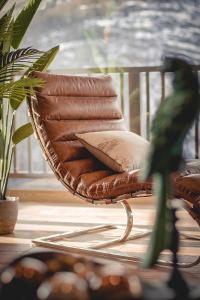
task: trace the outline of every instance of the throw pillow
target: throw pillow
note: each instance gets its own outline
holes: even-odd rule
[[[111,169],[117,172],[121,172],[128,171],[141,168],[143,162],[149,145],[149,142],[142,137],[134,133],[127,131],[102,131],[100,132],[93,132],[78,134],[75,135],[81,143],[86,147],[88,151],[92,153],[96,158],[107,166]]]

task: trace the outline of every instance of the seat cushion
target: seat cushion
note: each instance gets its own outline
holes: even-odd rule
[[[106,170],[104,171],[99,171],[92,173],[83,174],[77,187],[77,191],[86,197],[91,198],[96,200],[103,199],[127,198],[127,197],[131,198],[139,194],[142,195],[151,194],[152,185],[151,181],[147,181],[143,183],[139,181],[139,170],[135,170],[128,172],[118,173],[113,174]],[[94,180],[95,177],[98,180]]]
[[[91,202],[94,200],[105,200],[112,201],[120,196],[123,198],[126,197],[130,197],[137,194],[150,194],[152,186],[151,181],[143,183],[139,181],[139,170],[130,171],[130,172],[117,173],[113,171],[107,167],[95,158],[90,155],[86,158],[84,158],[77,160],[60,163],[57,168],[58,177],[62,179],[69,188],[80,196],[85,198]]]

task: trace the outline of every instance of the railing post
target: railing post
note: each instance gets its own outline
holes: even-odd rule
[[[164,101],[165,97],[165,73],[164,72],[160,72],[161,82],[161,102]]]
[[[199,141],[200,143],[199,138],[200,133],[199,126],[199,117],[197,117],[197,119],[195,121],[195,159],[199,159]]]
[[[150,81],[149,72],[147,72],[145,73],[146,89],[146,136],[149,141],[150,138],[150,122],[151,124],[150,115]]]
[[[140,74],[139,72],[129,71],[129,96],[130,118],[130,130],[138,134],[142,133],[141,132],[140,115]]]
[[[200,117],[198,116],[195,121],[195,138],[194,136],[195,142],[195,159],[199,159],[200,157],[200,151],[199,153],[200,147]],[[198,69],[196,69],[195,72],[198,79],[199,79]]]

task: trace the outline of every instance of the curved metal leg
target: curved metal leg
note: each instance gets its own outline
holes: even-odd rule
[[[126,200],[120,202],[124,209],[125,209],[126,213],[126,218],[127,216],[126,222],[126,226],[124,231],[121,236],[122,237],[105,242],[98,243],[98,244],[91,247],[89,248],[94,249],[99,249],[110,246],[126,241],[130,234],[132,230],[133,224],[133,216],[132,211],[130,206]],[[119,228],[117,225],[115,228]]]
[[[100,243],[89,248],[94,249],[99,249],[104,248],[109,246],[113,246],[117,244],[122,243],[128,240],[132,240],[144,237],[150,234],[150,231],[139,232],[134,234],[135,235],[130,236],[133,226],[133,216],[131,207],[127,201],[128,200],[122,200],[124,201],[120,202],[124,209],[125,209],[126,215],[126,225],[125,229],[120,237],[116,239],[111,240],[106,242]],[[123,227],[117,226],[115,227],[117,228],[121,228]]]
[[[180,232],[180,236],[184,238],[189,240],[200,241],[200,235],[193,235],[195,234],[190,235],[186,233],[182,232]]]
[[[121,202],[121,204],[125,210],[127,219],[126,218],[127,222],[126,220],[126,226],[125,230],[121,236],[119,240],[122,241],[126,241],[130,234],[132,230],[133,226],[133,215],[132,210],[129,204],[129,203],[125,200]]]

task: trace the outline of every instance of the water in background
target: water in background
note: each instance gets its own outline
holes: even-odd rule
[[[164,0],[150,0],[146,1],[138,0],[51,0],[46,1],[44,0],[43,5],[37,14],[27,35],[24,44],[28,46],[32,45],[37,48],[42,49],[47,49],[55,45],[59,44],[61,48],[60,52],[53,64],[52,68],[57,69],[81,67],[92,67],[97,65],[106,66],[140,66],[159,65],[163,54],[167,52],[180,53],[190,56],[196,64],[200,63],[200,54],[199,50],[200,42],[200,0],[178,0],[174,1]]]

